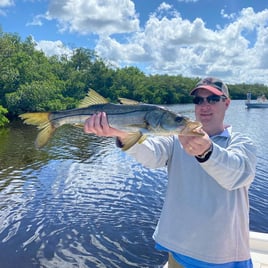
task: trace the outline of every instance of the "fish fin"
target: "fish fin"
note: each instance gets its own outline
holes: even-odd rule
[[[45,122],[49,121],[49,114],[51,113],[45,112],[38,112],[34,113],[25,113],[18,116],[22,119],[23,119],[25,124],[33,125],[37,125],[38,127],[44,123],[47,123]]]
[[[84,125],[82,124],[73,124],[74,127],[81,128],[83,129],[84,127]]]
[[[92,105],[99,104],[104,104],[109,103],[107,99],[102,96],[94,90],[92,89],[90,89],[87,94],[85,98],[79,103],[78,108],[85,108]]]
[[[128,135],[124,140],[123,138],[122,143],[123,145],[122,150],[125,151],[132,147],[133,145],[137,143],[141,144],[147,137],[147,136],[140,132],[131,132],[133,133],[128,133]]]
[[[35,147],[39,148],[43,147],[48,141],[54,132],[56,128],[53,125],[49,119],[49,117],[50,113],[46,112],[39,112],[35,113],[27,113],[19,115],[20,118],[23,119],[25,124],[36,125],[37,127],[40,131],[37,136],[35,143]]]
[[[204,136],[205,134],[201,132],[200,131],[200,130],[202,126],[203,125],[199,122],[195,121],[191,121],[189,120],[184,128],[180,131],[179,135],[186,136]]]
[[[140,102],[133,100],[125,98],[118,98],[120,104],[127,105],[136,105],[140,104]]]

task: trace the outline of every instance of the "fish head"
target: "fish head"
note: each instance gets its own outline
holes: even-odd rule
[[[188,121],[188,118],[179,114],[177,114],[167,110],[168,111],[164,111],[162,116],[161,116],[159,124],[162,129],[168,132],[178,132],[184,128],[185,128],[186,125]]]
[[[150,132],[154,132],[155,134],[164,135],[172,135],[174,134],[192,136],[203,136],[204,134],[199,132],[202,126],[201,122],[195,121],[191,121],[189,118],[179,114],[177,114],[163,107],[157,107],[157,109],[154,109],[147,113],[145,117],[145,121],[147,126],[147,128]]]
[[[184,129],[189,119],[181,115],[175,113],[162,107],[156,107],[156,108],[147,113],[145,117],[145,121],[148,129],[152,132],[162,134],[167,134],[178,133],[183,129]]]
[[[165,113],[162,118],[161,121],[161,128],[171,133],[180,135],[189,136],[203,136],[204,134],[203,132],[199,132],[202,126],[201,122],[195,121],[193,121],[186,117],[179,114],[175,114],[171,112],[172,113]]]

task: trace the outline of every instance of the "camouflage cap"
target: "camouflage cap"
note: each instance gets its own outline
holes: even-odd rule
[[[190,95],[194,95],[195,91],[198,89],[205,89],[215,94],[216,95],[222,96],[223,95],[229,98],[229,91],[227,85],[224,83],[219,79],[211,77],[207,77],[199,81],[193,89],[191,90]]]

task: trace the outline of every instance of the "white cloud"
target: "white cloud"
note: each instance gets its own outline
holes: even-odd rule
[[[157,10],[160,11],[164,10],[168,10],[172,8],[172,5],[168,4],[164,2],[162,3],[161,3]]]
[[[4,9],[14,5],[14,1],[12,0],[0,0],[0,16],[4,16],[6,15],[6,11],[5,13]]]
[[[160,17],[154,14],[149,18],[143,31],[134,32],[128,42],[124,44],[111,37],[105,39],[100,39],[96,47],[97,52],[106,59],[110,59],[120,64],[137,64],[138,59],[142,64],[146,63],[148,73],[157,73],[180,74],[187,76],[199,76],[212,75],[219,76],[226,79],[230,82],[250,82],[254,81],[267,84],[268,72],[268,63],[266,59],[268,58],[268,19],[268,9],[255,13],[252,8],[246,8],[236,15],[236,20],[231,22],[221,29],[214,30],[207,28],[203,20],[198,18],[191,22],[182,18],[178,13],[173,13],[173,18]],[[255,43],[251,43],[246,35],[251,33],[255,33],[257,37]]]
[[[220,13],[223,18],[230,19],[235,19],[236,14],[234,13],[231,14],[225,13],[225,10],[223,8],[220,12]]]
[[[43,19],[47,19],[46,15],[38,15],[36,16],[35,16],[33,20],[30,22],[25,25],[27,26],[42,26],[43,24]]]
[[[106,36],[102,36],[104,37],[101,37],[95,49],[101,57],[109,62],[115,66],[119,67],[123,65],[137,64],[145,61],[146,62],[150,62],[152,59],[150,54],[146,53],[146,51],[143,45],[138,43],[140,42],[138,40],[135,42],[130,42],[126,44],[121,44],[114,39],[110,37]]]
[[[35,41],[36,45],[36,49],[42,51],[48,56],[59,55],[57,56],[65,55],[68,57],[72,55],[73,51],[64,45],[61,40],[56,41],[52,41],[42,40],[38,42]]]
[[[133,2],[129,0],[53,0],[44,18],[51,20],[57,20],[61,31],[67,31],[87,35],[95,33],[97,37],[95,50],[103,58],[116,66],[135,65],[146,66],[144,70],[149,73],[157,73],[180,74],[193,77],[210,75],[219,76],[229,82],[255,82],[267,84],[268,70],[268,13],[268,8],[257,13],[251,8],[244,8],[238,13],[227,14],[223,9],[219,15],[230,21],[226,25],[218,26],[216,30],[207,27],[205,22],[199,17],[192,21],[184,19],[174,7],[164,2],[152,13],[142,29],[139,26],[139,20]],[[62,51],[66,54],[69,50],[60,41],[49,43],[42,41],[37,44],[48,55],[57,54]],[[41,24],[42,15],[38,16],[35,24]],[[253,42],[250,36],[256,36]]]
[[[0,0],[0,8],[8,7],[14,5],[14,2],[11,0]]]
[[[54,0],[50,2],[49,8],[46,14],[46,19],[56,19],[59,23],[60,31],[65,31],[76,32],[84,35],[93,33],[98,34],[103,34],[126,33],[135,31],[139,29],[139,21],[135,12],[135,6],[131,0],[90,0],[92,1],[84,0]]]

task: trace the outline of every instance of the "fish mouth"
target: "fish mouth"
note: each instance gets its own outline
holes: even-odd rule
[[[202,123],[197,121],[186,120],[186,123],[184,128],[180,131],[179,135],[192,136],[204,136],[204,133],[200,132],[201,126],[202,128]]]

